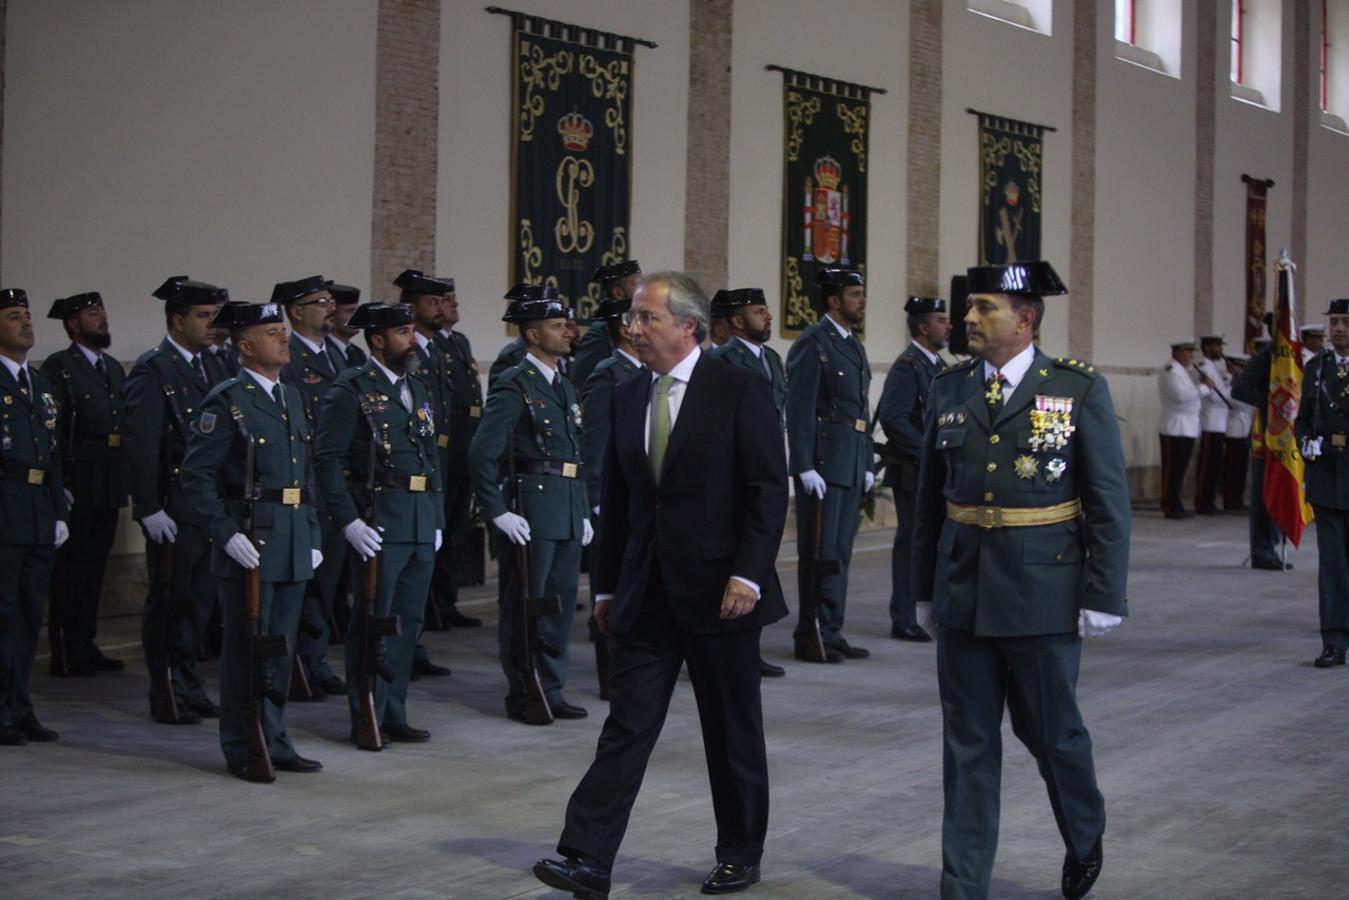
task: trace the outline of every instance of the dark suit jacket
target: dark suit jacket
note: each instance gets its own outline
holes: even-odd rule
[[[66,350],[50,355],[40,369],[50,383],[61,413],[55,434],[62,447],[63,473],[65,484],[84,509],[116,510],[127,505],[128,484],[126,458],[121,444],[126,421],[124,390],[125,375],[121,363],[107,354],[103,354],[107,380],[99,374],[78,346],[72,343]]]
[[[651,391],[651,372],[644,368],[613,392],[609,445],[605,452],[601,504],[604,512],[592,574],[596,594],[613,594],[609,629],[623,635],[636,622],[655,567],[679,627],[694,634],[726,633],[763,627],[788,613],[774,566],[784,527],[788,497],[785,454],[767,379],[702,354],[695,366],[670,436],[659,484],[653,476],[645,446],[647,410]],[[732,574],[758,583],[762,595],[754,610],[742,618],[724,621],[718,618],[722,596]]]
[[[918,465],[921,456],[926,403],[932,380],[943,366],[940,362],[934,364],[918,346],[911,342],[898,358],[887,375],[877,410],[877,418],[886,437],[892,461],[886,468],[884,484],[891,487],[898,485],[904,490],[913,491]]]

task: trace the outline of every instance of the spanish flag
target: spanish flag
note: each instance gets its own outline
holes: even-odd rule
[[[1270,516],[1296,548],[1306,525],[1312,518],[1312,511],[1304,492],[1304,462],[1298,450],[1293,425],[1297,415],[1303,375],[1300,334],[1294,320],[1293,306],[1294,292],[1293,277],[1296,267],[1284,252],[1276,264],[1278,275],[1276,324],[1273,339],[1268,402],[1264,417],[1265,425],[1264,439],[1266,459],[1264,474],[1263,497]]]

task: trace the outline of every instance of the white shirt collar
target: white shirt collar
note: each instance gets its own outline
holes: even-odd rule
[[[643,363],[632,355],[621,349],[616,347],[615,351],[620,354],[638,368],[642,368]]]
[[[413,333],[419,347],[423,350],[425,350],[432,340],[421,333],[421,332],[414,329]]]
[[[326,340],[331,341],[345,354],[349,346],[349,342],[345,341],[333,334],[326,335]]]
[[[826,314],[825,317],[836,329],[842,337],[847,338],[852,336],[852,331],[839,324],[831,315]]]
[[[78,342],[72,342],[81,352],[89,362],[91,366],[97,366],[98,361],[102,358],[102,353],[88,348]]]
[[[449,339],[452,333],[452,328],[443,328],[445,329],[440,329],[438,333],[445,339]]]
[[[532,354],[527,352],[525,358],[541,372],[550,384],[554,382],[556,375],[556,370],[552,367],[544,363]]]
[[[733,337],[744,345],[758,358],[762,358],[762,347],[737,335]]]
[[[985,381],[992,377],[1000,372],[1006,380],[1009,392],[1015,389],[1032,365],[1036,350],[1034,343],[1032,343],[1010,360],[999,370],[986,360],[984,366]]]
[[[930,351],[925,347],[916,341],[912,341],[912,345],[926,356],[933,365],[937,364],[940,359],[939,355]]]
[[[319,354],[323,354],[323,348],[295,330],[292,334],[314,353]]]
[[[391,385],[397,385],[400,377],[406,377],[397,375],[389,369],[377,358],[372,354],[370,359],[386,377]]]
[[[270,397],[272,397],[274,388],[279,382],[268,378],[260,373],[246,366],[241,366],[241,370],[249,375],[264,391]]]
[[[701,354],[701,348],[695,345],[692,351],[673,367],[668,374],[680,382],[685,384],[689,382],[694,368]],[[652,371],[652,382],[661,376],[657,373]]]
[[[17,383],[20,370],[27,370],[27,362],[20,363],[13,360],[7,356],[0,355],[0,360]],[[28,378],[31,387],[31,374]]]
[[[191,364],[196,355],[188,351],[175,341],[173,340],[171,336],[166,335],[166,339],[170,345],[176,349],[181,354],[185,361]]]

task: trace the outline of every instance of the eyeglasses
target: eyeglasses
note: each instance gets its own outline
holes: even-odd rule
[[[318,298],[318,299],[307,301],[303,303],[295,304],[297,306],[308,306],[312,305],[321,307],[322,308],[329,308],[334,307],[337,305],[335,300],[331,298]]]

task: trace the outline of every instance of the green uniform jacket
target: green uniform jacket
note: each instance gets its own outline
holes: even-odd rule
[[[188,435],[211,385],[202,380],[166,337],[158,346],[141,355],[128,375],[125,384],[125,399],[127,414],[125,453],[127,459],[133,518],[140,520],[167,507],[173,518],[192,515],[187,504],[177,502],[177,471],[185,452]]]
[[[367,512],[366,489],[372,431],[366,410],[377,428],[375,523],[388,542],[433,544],[435,530],[444,528],[444,508],[435,441],[436,425],[425,387],[417,377],[407,378],[413,401],[413,412],[404,409],[391,383],[373,360],[340,374],[323,402],[316,442],[315,470],[326,511],[341,528]],[[415,491],[408,489],[412,476],[425,477],[425,490]]]
[[[790,472],[794,476],[813,469],[829,484],[844,486],[863,485],[865,473],[874,470],[868,395],[871,375],[864,348],[855,335],[846,341],[832,323],[823,318],[803,331],[788,352],[787,365],[786,423]]]
[[[766,344],[761,349],[769,364],[771,375],[765,371],[761,361],[746,344],[737,337],[733,336],[725,344],[712,348],[709,352],[712,357],[721,359],[733,365],[748,369],[769,380],[774,404],[780,419],[785,423],[785,410],[787,394],[787,383],[782,360],[778,353]]]
[[[293,333],[289,336],[290,361],[281,371],[281,382],[298,388],[302,398],[304,415],[311,435],[317,433],[317,419],[322,401],[337,375],[333,367],[332,356],[326,352],[318,354]]]
[[[30,386],[28,395],[23,394],[18,383],[6,367],[0,365],[0,544],[50,548],[54,545],[56,520],[67,520],[68,508],[64,495],[56,431],[59,414],[58,404],[48,380],[38,370],[28,367]],[[41,471],[42,484],[34,484],[33,471]]]
[[[934,364],[916,344],[911,343],[897,359],[887,375],[877,409],[877,418],[886,437],[889,455],[892,461],[886,468],[884,484],[891,487],[900,486],[902,490],[912,491],[921,454],[926,404],[933,378],[943,367],[940,362]]]
[[[481,418],[483,410],[483,395],[477,367],[468,338],[460,333],[451,331],[448,337],[437,333],[435,340],[443,354],[450,385],[450,449],[447,476],[468,476],[468,450]]]
[[[992,422],[984,395],[983,362],[978,359],[939,373],[932,383],[916,503],[913,592],[916,601],[931,600],[935,622],[989,638],[1075,633],[1080,608],[1127,616],[1126,589],[1131,513],[1120,434],[1106,381],[1084,362],[1052,359],[1037,351],[1030,369]],[[1082,515],[1058,524],[988,528],[948,520],[945,503],[1010,508],[1046,507],[1080,499]],[[1060,446],[1036,447],[1031,414],[1040,402],[1069,401],[1071,432]]]
[[[1301,399],[1295,424],[1295,432],[1300,446],[1305,439],[1322,437],[1321,456],[1305,462],[1304,480],[1307,501],[1316,506],[1342,510],[1349,510],[1349,436],[1349,378],[1339,373],[1333,349],[1327,348],[1307,363],[1304,370]]]
[[[120,362],[104,352],[103,357],[107,380],[99,374],[78,346],[72,344],[69,348],[49,356],[40,369],[50,383],[60,409],[56,433],[60,444],[65,485],[84,508],[110,510],[126,507],[128,492],[127,463],[123,444],[126,419],[124,392],[125,373]]]
[[[513,447],[523,503],[520,512],[529,522],[532,538],[561,541],[582,538],[582,520],[588,518],[584,470],[577,471],[580,477],[567,478],[560,475],[526,473],[522,470],[532,463],[582,463],[582,416],[574,385],[564,377],[558,378],[565,402],[529,359],[503,372],[490,390],[481,423],[470,448],[469,457],[473,489],[487,521],[507,512],[507,503],[498,480],[508,470],[507,450]]]
[[[583,413],[582,450],[589,507],[599,507],[602,479],[602,463],[611,425],[611,400],[614,389],[635,375],[642,368],[615,350],[612,356],[600,362],[586,381],[581,392]]]
[[[342,361],[339,373],[349,368],[362,366],[367,360],[369,356],[353,341],[347,344],[345,350],[339,345],[333,337],[329,336],[325,340],[325,346],[331,356],[339,357]]]
[[[436,425],[437,466],[442,474],[447,473],[451,450],[451,411],[452,407],[451,384],[448,377],[444,353],[433,337],[428,339],[424,348],[418,343],[418,357],[420,363],[415,375],[424,384]]]
[[[245,427],[254,444],[254,484],[265,492],[297,487],[303,491],[299,508],[272,500],[255,504],[255,534],[261,558],[261,578],[271,582],[307,582],[313,575],[311,551],[322,546],[315,501],[315,482],[309,460],[311,433],[305,416],[294,414],[303,410],[302,395],[294,385],[283,385],[285,412],[261,389],[251,375],[243,372],[213,388],[204,402],[187,449],[180,476],[183,494],[199,519],[204,521],[212,542],[211,576],[241,578],[243,570],[222,550],[231,537],[244,531],[245,504],[241,497],[245,485],[248,442],[243,433]]]
[[[488,389],[490,393],[498,377],[509,368],[519,365],[527,351],[526,345],[522,337],[516,337],[512,342],[503,347],[489,369],[488,382]]]
[[[611,357],[615,349],[604,321],[595,320],[577,343],[573,362],[567,375],[579,389],[583,389],[585,383],[598,365]]]

